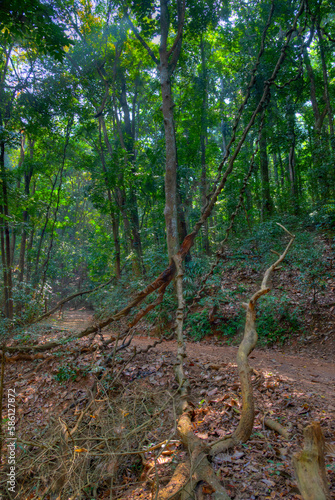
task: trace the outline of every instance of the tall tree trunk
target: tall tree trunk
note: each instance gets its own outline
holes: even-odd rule
[[[118,188],[118,194],[117,198],[124,222],[125,234],[128,237],[134,257],[132,261],[134,273],[138,276],[141,274],[141,267],[144,270],[142,255],[142,248],[139,230],[139,222],[137,202],[137,198],[135,190],[131,187],[130,202],[130,207],[128,207],[125,189]],[[124,160],[126,165],[127,165],[129,157],[133,159],[133,151],[127,151],[133,143],[132,137],[129,138],[126,143],[119,118],[114,95],[114,108],[118,132],[120,142],[121,146],[127,153]],[[122,91],[121,96],[121,103],[125,108],[124,112],[126,129],[131,135],[132,128],[130,122],[130,117],[128,105],[125,96]],[[119,184],[122,185],[123,181],[123,174],[122,170],[119,176]]]
[[[5,167],[5,144],[2,142],[0,146],[0,166],[2,186],[2,196],[1,213],[2,217],[1,226],[1,246],[4,280],[5,312],[6,318],[13,319],[13,301],[12,278],[11,255],[10,233],[9,230],[8,217],[9,213],[8,202],[7,181]]]
[[[115,252],[115,271],[116,279],[119,280],[121,275],[121,253],[120,249],[119,230],[119,219],[118,215],[114,212],[111,213],[112,227],[114,244]],[[109,192],[109,196],[111,196],[110,190]]]
[[[290,184],[291,199],[292,199],[295,214],[297,215],[299,211],[299,202],[297,189],[296,174],[296,165],[295,146],[296,142],[295,127],[295,111],[294,106],[291,100],[290,96],[288,96],[287,101],[287,112],[288,134],[289,149],[288,160],[288,164]]]
[[[104,138],[104,142],[107,147],[108,152],[112,160],[113,151],[112,147],[109,141],[105,121],[102,114],[99,118],[99,138],[100,154],[105,183],[107,191],[108,200],[111,218],[114,244],[115,252],[115,271],[116,279],[119,280],[121,273],[121,256],[119,236],[119,220],[113,203],[111,189],[109,185],[108,176],[102,140],[101,133],[102,131]]]
[[[169,57],[167,47],[167,41],[169,29],[169,19],[168,4],[167,0],[160,0],[161,12],[161,40],[159,52],[160,56],[160,62],[158,66],[161,86],[162,108],[165,136],[166,159],[165,182],[165,207],[164,212],[166,228],[167,245],[169,261],[172,262],[172,257],[177,253],[179,248],[178,227],[177,196],[177,154],[174,123],[173,110],[174,105],[172,96],[171,81],[171,71],[169,71]]]
[[[324,42],[320,27],[318,25],[317,30],[319,40],[320,52],[322,66],[324,85],[324,96],[326,103],[326,107],[328,116],[329,124],[330,142],[333,153],[335,151],[334,132],[334,127],[333,123],[334,117],[330,99],[329,91],[328,74],[327,70],[325,57]]]
[[[33,245],[35,232],[35,228],[33,226],[30,231],[30,233],[26,251],[27,257],[27,264],[26,279],[27,283],[29,283],[31,278],[32,266],[32,260],[31,256]]]
[[[178,232],[177,188],[177,152],[173,114],[173,102],[171,84],[171,77],[177,64],[180,54],[182,43],[182,39],[185,16],[185,0],[177,0],[178,21],[177,26],[177,33],[171,48],[168,49],[167,44],[170,25],[170,19],[168,5],[168,0],[160,0],[160,31],[161,37],[159,51],[159,61],[156,57],[153,51],[148,45],[128,17],[128,20],[135,35],[142,44],[156,65],[159,73],[161,87],[163,120],[165,133],[166,159],[165,184],[165,205],[164,214],[165,218],[168,255],[170,263],[172,263],[172,258],[179,250]]]
[[[26,208],[23,212],[23,227],[21,235],[20,253],[19,260],[19,277],[18,275],[19,283],[23,281],[25,261],[26,242],[27,238],[28,230],[27,226],[29,218],[28,210]],[[30,184],[32,176],[33,170],[32,166],[33,165],[29,164],[29,168],[25,168],[24,177],[25,192],[26,198],[27,203],[30,195]],[[34,140],[28,139],[29,149],[29,158],[32,163],[33,158],[34,148]],[[21,146],[21,153],[22,163],[24,160],[24,137]]]
[[[135,140],[136,126],[135,113],[133,112],[132,121],[130,118],[130,112],[127,97],[127,90],[125,76],[123,71],[121,71],[121,88],[120,103],[123,111],[125,130],[125,137],[121,135],[120,139],[127,151],[127,161],[132,165],[132,173],[135,173],[134,163],[135,159],[135,152],[134,148]],[[135,185],[131,184],[129,198],[129,210],[132,233],[132,247],[138,261],[140,272],[142,267],[143,274],[145,272],[145,268],[143,262],[142,245],[139,226],[139,221],[137,195]],[[137,90],[138,81],[136,79],[135,86],[135,93],[132,104],[133,110],[136,106]]]
[[[73,116],[68,119],[68,121],[66,129],[65,140],[62,157],[60,170],[59,183],[57,191],[57,196],[56,205],[54,213],[54,217],[51,229],[50,237],[50,241],[48,249],[46,258],[40,270],[43,270],[42,281],[39,294],[39,298],[43,296],[44,289],[46,281],[47,273],[50,261],[51,254],[53,246],[55,228],[57,221],[60,202],[60,196],[63,183],[63,174],[65,165],[66,157],[66,153],[70,138],[70,135],[73,123],[74,118]]]
[[[314,118],[314,134],[312,148],[312,155],[315,168],[318,171],[316,181],[315,190],[319,184],[319,191],[320,193],[319,198],[323,199],[328,197],[329,189],[327,175],[322,166],[322,158],[324,154],[322,141],[321,140],[321,135],[323,123],[328,110],[327,105],[327,89],[324,87],[323,99],[326,103],[322,111],[317,99],[317,92],[314,72],[311,63],[306,47],[303,52],[305,64],[310,82],[310,94]]]
[[[207,129],[207,109],[208,105],[207,92],[207,70],[203,37],[201,37],[200,50],[201,48],[201,64],[202,68],[201,81],[202,101],[201,114],[201,133],[200,137],[201,155],[201,201],[203,207],[206,203],[207,187],[207,176],[206,153]],[[210,254],[208,230],[208,219],[204,222],[203,235],[203,245],[206,255]]]
[[[272,214],[273,208],[273,204],[270,191],[269,171],[268,162],[267,149],[267,145],[266,132],[264,127],[263,127],[259,144],[260,158],[260,171],[261,175],[262,195],[262,218]]]

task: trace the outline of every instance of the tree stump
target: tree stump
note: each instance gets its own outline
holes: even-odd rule
[[[307,426],[304,430],[304,449],[293,457],[293,464],[297,478],[299,489],[304,500],[331,500],[327,479],[324,457],[325,447],[325,443],[320,424],[316,422],[312,422],[312,424]]]

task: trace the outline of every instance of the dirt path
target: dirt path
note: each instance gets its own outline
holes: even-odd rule
[[[61,313],[57,312],[44,320],[40,324],[45,326],[49,326],[53,328],[68,330],[76,332],[83,330],[93,323],[93,314],[88,311],[84,308],[79,309],[68,309]]]
[[[307,359],[302,357],[283,354],[273,351],[256,349],[249,358],[251,366],[257,370],[265,371],[280,375],[289,380],[305,391],[317,393],[326,397],[329,403],[333,404],[335,409],[335,364],[316,359]],[[204,363],[235,363],[237,351],[238,347],[225,346],[210,344],[187,342],[187,355],[190,360],[198,359]],[[156,349],[160,351],[169,351],[176,352],[176,344],[173,340],[156,346]],[[152,339],[144,338],[135,338],[133,344],[142,347],[154,342]]]
[[[251,366],[258,370],[265,371],[280,375],[295,383],[297,387],[307,392],[323,395],[335,410],[335,363],[327,362],[322,359],[306,357],[299,355],[292,355],[269,349],[264,350],[256,349],[249,358]],[[198,343],[194,342],[187,342],[187,352],[189,359],[197,359],[204,363],[235,363],[237,347],[228,346],[205,342]],[[58,318],[57,314],[45,321],[45,323],[73,331],[82,331],[94,321],[91,313],[84,309],[74,310],[70,309],[63,312],[63,318]],[[173,340],[156,346],[159,352],[166,351],[176,352],[176,344]],[[153,343],[155,339],[144,337],[136,337],[132,344],[143,347]]]

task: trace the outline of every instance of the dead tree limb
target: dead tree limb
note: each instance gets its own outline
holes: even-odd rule
[[[278,422],[273,420],[269,418],[264,418],[264,425],[268,428],[276,432],[281,435],[286,439],[290,439],[290,435],[289,431]]]
[[[216,253],[216,257],[209,270],[202,278],[200,287],[193,299],[192,304],[188,308],[185,314],[184,321],[196,303],[200,299],[206,288],[206,284],[208,280],[213,274],[215,269],[221,260],[224,252],[224,246],[229,236],[234,224],[235,219],[244,203],[244,196],[248,183],[250,177],[256,165],[255,158],[257,154],[264,124],[265,114],[265,108],[263,110],[258,131],[258,135],[252,155],[248,171],[243,180],[242,186],[240,190],[239,199],[234,211],[231,216],[229,225],[226,230],[224,239],[222,240]]]
[[[331,497],[327,480],[324,457],[325,451],[325,442],[319,422],[314,422],[304,429],[304,447],[302,451],[294,455],[293,460],[293,464],[297,478],[299,489],[304,500],[330,500]]]
[[[254,405],[253,387],[251,381],[251,377],[252,371],[248,362],[248,357],[255,347],[257,342],[258,337],[256,329],[256,304],[259,298],[270,292],[270,278],[273,273],[286,256],[295,238],[284,226],[278,224],[291,238],[284,251],[275,262],[265,271],[262,283],[260,289],[254,293],[249,302],[242,305],[246,310],[246,319],[244,336],[238,350],[237,357],[237,363],[241,385],[242,401],[242,409],[240,421],[235,431],[230,435],[226,436],[212,444],[211,449],[211,455],[214,456],[233,447],[238,443],[242,443],[248,440],[252,432],[255,412]]]

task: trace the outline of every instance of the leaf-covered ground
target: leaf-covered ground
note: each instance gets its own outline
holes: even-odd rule
[[[101,352],[102,336],[96,336],[94,340],[86,339],[64,346],[60,354],[48,353],[34,360],[19,360],[7,363],[5,373],[5,392],[15,386],[17,411],[18,463],[23,468],[18,476],[18,498],[41,498],[44,491],[46,499],[53,498],[48,489],[54,470],[60,467],[56,457],[65,457],[58,442],[50,438],[50,431],[61,422],[72,430],[89,401],[90,389],[94,390],[94,404],[84,416],[75,441],[66,443],[67,467],[75,468],[80,463],[81,468],[89,471],[81,482],[84,498],[154,499],[158,483],[165,486],[179,462],[185,459],[185,452],[181,449],[175,429],[176,386],[173,373],[176,346],[173,341],[160,344],[154,349],[133,358],[133,346],[117,353],[115,369],[120,374],[112,386],[108,386],[108,375],[95,385],[99,368],[108,352]],[[302,428],[312,421],[320,421],[327,443],[335,444],[335,368],[334,364],[316,357],[313,348],[308,357],[286,352],[278,347],[274,349],[255,350],[251,355],[250,364],[255,369],[254,384],[257,411],[254,431],[249,441],[230,452],[216,456],[213,465],[231,497],[237,499],[300,499],[292,467],[292,455],[302,447]],[[237,347],[221,345],[216,338],[200,343],[188,342],[188,357],[185,363],[185,369],[191,384],[191,399],[194,405],[194,433],[211,442],[232,431],[238,423],[240,412],[239,382],[235,360]],[[63,327],[80,328],[91,319],[86,311],[66,311]],[[265,415],[279,422],[290,431],[290,440],[286,439],[265,427],[263,421]],[[335,455],[327,454],[326,459],[328,476],[333,496],[335,493]],[[133,342],[138,351],[153,343],[153,339],[136,337]],[[74,490],[74,484],[65,483],[68,497],[79,498],[78,493],[71,497],[68,491]],[[53,336],[61,338],[65,333],[55,328]],[[110,447],[111,436],[118,440],[116,447]],[[46,327],[45,338],[51,338]],[[133,453],[138,450],[142,450],[141,456]],[[44,442],[47,449],[40,449]],[[79,314],[80,325],[76,322]]]

